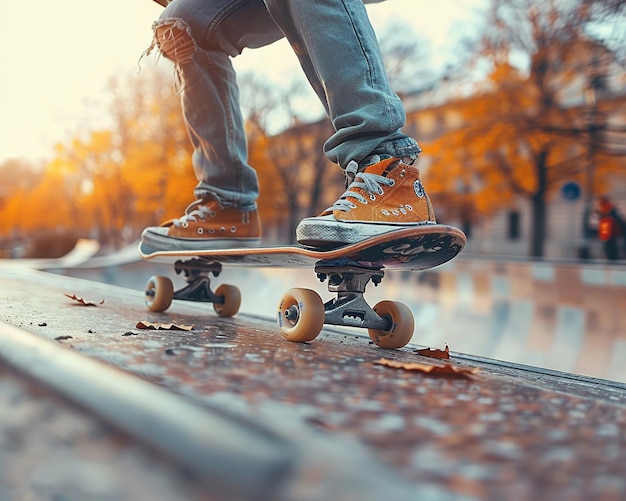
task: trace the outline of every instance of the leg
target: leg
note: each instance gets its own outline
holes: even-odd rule
[[[310,83],[327,110],[336,132],[325,144],[325,152],[330,160],[335,162],[345,169],[351,160],[360,163],[372,154],[386,154],[397,158],[408,157],[414,160],[420,151],[416,141],[400,132],[405,122],[405,112],[399,97],[394,93],[389,84],[375,33],[370,23],[362,0],[264,0],[270,12],[292,46]]]
[[[247,164],[247,147],[239,101],[239,93],[230,57],[238,55],[245,47],[258,47],[280,39],[282,35],[269,16],[261,0],[177,0],[169,5],[155,24],[155,43],[163,55],[174,63],[182,86],[182,109],[189,135],[194,147],[193,164],[199,183],[195,193],[198,198],[214,197],[223,205],[239,207],[244,210],[254,210],[258,193],[258,184],[255,171]]]
[[[304,219],[295,230],[300,243],[317,247],[329,247],[351,243],[386,232],[410,226],[435,223],[434,211],[419,178],[419,170],[412,165],[420,150],[416,141],[401,132],[406,117],[402,103],[389,85],[377,40],[362,0],[264,0],[270,12],[292,45],[311,84],[327,111],[336,131],[324,145],[326,155],[345,169],[351,184],[337,202],[319,216]]]
[[[247,162],[247,146],[236,78],[230,58],[236,56],[246,47],[260,47],[283,37],[261,0],[177,0],[168,5],[154,26],[154,40],[150,50],[156,46],[162,55],[174,63],[182,95],[181,99],[184,119],[194,150],[192,158],[194,170],[199,182],[194,193],[199,201],[190,206],[182,218],[170,221],[157,228],[147,228],[142,235],[142,241],[155,250],[179,250],[240,245],[256,245],[260,239],[260,223],[256,209],[256,201],[259,192],[256,172]]]

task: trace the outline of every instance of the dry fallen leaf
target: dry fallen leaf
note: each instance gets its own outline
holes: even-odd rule
[[[194,325],[186,325],[170,323],[169,324],[165,324],[157,322],[141,321],[136,324],[136,328],[142,329],[159,330],[175,330],[190,331],[194,329]]]
[[[434,349],[428,348],[417,350],[416,351],[417,354],[423,356],[438,359],[450,360],[449,348],[447,344],[444,350]]]
[[[391,368],[422,372],[427,374],[454,377],[469,377],[480,370],[477,368],[458,368],[448,363],[443,366],[439,366],[419,363],[415,362],[403,362],[382,358],[374,362],[376,364],[386,366]]]
[[[77,304],[81,305],[82,306],[96,306],[104,304],[105,300],[103,299],[98,303],[92,301],[88,301],[73,294],[72,295],[65,293],[64,295],[69,298],[77,302]]]

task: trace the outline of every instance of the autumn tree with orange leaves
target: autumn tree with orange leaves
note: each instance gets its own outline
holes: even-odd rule
[[[454,199],[466,214],[491,214],[511,205],[516,196],[529,201],[532,213],[531,256],[542,257],[545,240],[548,198],[567,180],[576,179],[592,194],[602,175],[623,171],[626,164],[626,152],[615,147],[615,138],[610,138],[610,126],[601,119],[607,105],[601,101],[603,87],[597,70],[603,69],[605,79],[612,68],[620,68],[613,51],[599,40],[591,40],[586,30],[592,19],[599,23],[598,10],[591,9],[592,2],[581,0],[547,0],[540,2],[532,0],[493,0],[489,15],[489,30],[485,35],[479,56],[482,62],[490,61],[492,69],[487,87],[459,107],[464,116],[463,126],[449,131],[432,144],[429,151],[446,168],[434,170],[430,187],[443,198]],[[528,61],[527,70],[521,70],[511,64],[512,56]],[[593,103],[583,100],[590,87],[596,94]],[[594,179],[588,180],[590,161],[594,166]]]
[[[38,175],[30,175],[12,183],[10,193],[0,193],[3,202],[0,206],[0,236],[29,235],[36,238],[43,234],[59,235],[69,233],[79,237],[96,237],[103,243],[117,246],[135,240],[143,227],[179,215],[187,204],[196,183],[190,160],[190,147],[181,114],[179,100],[173,89],[169,72],[150,68],[140,74],[114,78],[109,85],[111,127],[90,130],[78,130],[72,138],[56,146],[52,159],[36,169],[25,162],[10,161],[2,165],[2,170],[12,171],[17,179],[34,170]]]

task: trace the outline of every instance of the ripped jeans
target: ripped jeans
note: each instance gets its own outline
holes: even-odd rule
[[[259,191],[256,171],[247,163],[247,145],[236,77],[230,58],[239,55],[243,49],[265,46],[286,36],[296,54],[308,80],[322,103],[336,131],[323,145],[327,158],[345,168],[350,161],[359,162],[373,154],[416,158],[420,150],[416,141],[400,132],[406,118],[403,105],[388,83],[379,47],[362,0],[175,0],[167,6],[154,26],[154,43],[165,57],[173,62],[181,79],[183,115],[194,150],[192,160],[195,173],[199,181],[195,191],[196,198],[214,197],[224,206],[234,206],[246,211],[255,209]]]

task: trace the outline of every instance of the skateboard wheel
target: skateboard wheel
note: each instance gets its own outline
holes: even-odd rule
[[[410,309],[405,305],[401,303],[392,301],[382,301],[374,306],[373,310],[380,316],[390,320],[391,324],[389,330],[373,329],[368,329],[369,336],[376,345],[382,348],[392,349],[404,347],[411,339],[414,332],[414,318]]]
[[[295,342],[305,342],[313,340],[321,331],[324,324],[325,314],[323,302],[319,295],[314,290],[294,288],[287,291],[282,297],[279,303],[277,315],[277,320],[281,334],[285,339]]]
[[[147,282],[145,290],[145,302],[149,310],[156,312],[162,312],[168,309],[171,304],[174,294],[174,290],[172,281],[169,278],[161,276],[152,276]]]
[[[218,303],[214,302],[213,305],[215,312],[221,317],[230,317],[235,315],[239,310],[241,303],[241,293],[239,288],[233,285],[221,284],[215,291],[215,296],[222,296],[224,299],[223,303]]]

